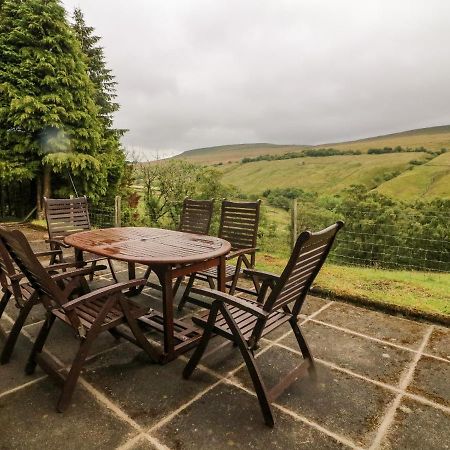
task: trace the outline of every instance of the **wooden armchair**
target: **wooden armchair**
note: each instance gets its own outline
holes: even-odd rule
[[[236,290],[254,294],[259,292],[259,287],[258,283],[254,282],[255,291],[251,291],[237,285],[239,279],[243,273],[243,265],[247,268],[253,268],[255,264],[257,236],[259,223],[260,207],[261,201],[251,202],[235,202],[224,200],[222,204],[221,216],[219,232],[218,236],[230,242],[232,246],[232,250],[227,256],[227,261],[235,260],[235,264],[226,264],[226,281],[230,294],[234,294]],[[214,282],[217,278],[217,268],[212,268],[205,271],[197,273],[191,275],[182,298],[179,303],[178,308],[180,312],[187,301],[206,307],[210,305],[199,300],[189,297],[193,284],[196,279],[207,281],[212,290],[215,286]]]
[[[17,340],[21,330],[31,310],[40,300],[32,286],[24,280],[24,276],[17,268],[14,264],[6,248],[0,240],[0,284],[2,295],[0,302],[0,318],[1,318],[10,300],[14,298],[15,304],[19,311],[18,316],[14,323],[10,332],[7,336],[3,349],[0,356],[0,364],[5,364],[10,360]],[[73,263],[64,263],[62,264],[54,264],[45,268],[49,273],[54,274],[61,270],[66,270],[80,265]],[[36,258],[60,256],[61,250],[53,250],[49,251],[39,252],[34,253]]]
[[[53,199],[44,197],[45,215],[48,228],[49,239],[45,241],[49,243],[52,250],[61,250],[59,257],[59,262],[68,262],[64,256],[62,250],[70,248],[70,246],[64,243],[64,237],[71,234],[92,229],[91,228],[87,199],[84,195],[84,197],[64,199]],[[94,268],[98,262],[105,259],[96,255],[88,254],[82,255],[80,255],[84,262],[91,264]],[[107,260],[108,265],[114,280],[117,282],[117,278],[109,258]],[[50,263],[54,263],[57,260],[58,256],[54,255]],[[93,276],[94,270],[90,276],[91,281]]]
[[[194,323],[205,329],[197,348],[183,371],[183,378],[189,378],[200,360],[212,335],[217,334],[228,339],[238,346],[249,371],[260,405],[265,422],[269,426],[274,426],[274,421],[271,404],[286,388],[308,371],[315,378],[315,371],[313,357],[297,322],[299,314],[309,289],[312,283],[326,259],[338,231],[343,225],[343,221],[337,223],[317,233],[304,232],[299,236],[291,256],[283,272],[280,276],[255,270],[246,270],[250,275],[258,277],[262,282],[257,301],[245,300],[216,290],[201,288],[193,288],[194,292],[209,297],[213,300],[210,311],[198,317],[193,317]],[[303,362],[283,378],[269,391],[267,391],[256,364],[254,353],[260,339],[286,322],[290,323],[303,356]]]
[[[207,235],[209,232],[213,211],[214,199],[208,200],[198,200],[185,198],[183,202],[182,211],[180,217],[180,222],[178,230],[184,232],[196,234]],[[174,295],[175,295],[184,277],[178,277],[173,288]],[[148,267],[144,276],[145,280],[149,278],[151,271]],[[150,284],[150,286],[158,288],[160,287],[157,285]]]
[[[14,261],[22,271],[48,311],[47,317],[36,339],[26,367],[27,374],[33,373],[37,364],[63,386],[57,406],[58,412],[63,412],[69,404],[83,364],[87,357],[92,344],[100,333],[108,331],[115,337],[122,336],[143,348],[156,361],[157,354],[144,336],[136,320],[145,313],[146,309],[128,299],[121,291],[141,285],[146,280],[140,279],[101,288],[74,298],[74,293],[87,282],[84,277],[90,273],[91,268],[86,268],[51,276],[34,255],[24,235],[19,230],[11,231],[0,230],[0,238]],[[42,355],[42,350],[55,319],[60,320],[74,330],[80,341],[80,346],[67,376],[65,376]],[[117,327],[127,323],[133,335],[118,330]]]

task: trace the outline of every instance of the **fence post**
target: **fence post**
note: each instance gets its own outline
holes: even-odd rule
[[[297,198],[294,198],[292,202],[291,211],[291,244],[292,248],[294,248],[297,238],[298,231],[297,230],[298,225],[297,218],[298,220],[297,205]]]
[[[116,197],[115,195],[114,217],[114,226],[117,227],[121,227],[121,196],[117,195]]]

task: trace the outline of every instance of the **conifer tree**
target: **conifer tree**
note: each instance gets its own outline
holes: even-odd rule
[[[89,195],[95,199],[107,192],[107,174],[102,163],[102,121],[95,101],[96,89],[87,72],[87,66],[79,43],[65,16],[65,12],[59,0],[3,0],[0,5],[0,177],[4,179],[35,179],[37,194],[37,208],[41,208],[41,196],[50,194],[51,183],[50,176],[52,172],[64,175],[70,170],[78,185],[80,193]]]
[[[127,130],[113,128],[113,115],[120,107],[116,100],[116,87],[117,83],[111,70],[107,68],[103,47],[98,44],[102,38],[94,34],[95,30],[94,28],[86,24],[83,13],[80,8],[75,8],[73,16],[74,19],[73,28],[86,58],[89,76],[95,87],[95,93],[94,100],[99,110],[99,115],[102,125],[102,152],[109,156],[105,160],[107,165],[108,175],[108,180],[110,187],[119,182],[124,172],[125,155],[120,143],[120,139]]]

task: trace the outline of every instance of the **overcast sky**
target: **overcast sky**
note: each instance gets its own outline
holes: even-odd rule
[[[118,100],[122,108],[116,116],[116,126],[129,129],[123,144],[151,158],[157,151],[162,155],[194,148],[235,143],[266,142],[282,144],[313,144],[352,139],[429,126],[450,124],[450,0],[214,0],[63,0],[69,14],[76,5],[84,12],[86,21],[102,39],[108,66],[112,69],[118,83]]]

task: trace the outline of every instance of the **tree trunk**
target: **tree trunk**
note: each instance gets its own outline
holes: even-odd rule
[[[36,198],[37,218],[39,219],[43,219],[44,217],[43,207],[42,200],[42,180],[40,172],[37,176],[36,181]]]
[[[51,198],[51,167],[47,164],[45,164],[43,170],[43,197]]]

